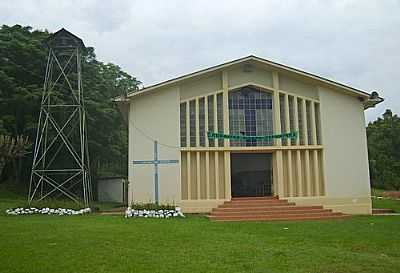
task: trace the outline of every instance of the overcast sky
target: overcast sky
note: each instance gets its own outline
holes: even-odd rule
[[[248,0],[234,1],[172,1],[138,1],[52,0],[34,1],[2,0],[0,4],[0,24],[12,25],[17,24],[26,25],[54,32],[63,27],[81,37],[87,46],[94,46],[99,60],[118,64],[123,69],[143,82],[146,86],[203,68],[252,54],[294,67],[368,91],[378,91],[381,96],[385,98],[385,102],[366,112],[367,120],[371,120],[382,114],[387,107],[400,115],[400,0],[356,1],[266,1],[252,1]]]

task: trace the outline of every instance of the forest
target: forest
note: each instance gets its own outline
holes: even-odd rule
[[[27,189],[32,162],[32,150],[35,139],[46,65],[47,49],[42,42],[52,34],[47,31],[34,30],[30,27],[17,25],[12,26],[2,25],[0,31],[0,182],[15,183],[23,192]],[[104,63],[96,59],[94,47],[86,47],[82,60],[82,78],[87,118],[89,147],[91,163],[90,169],[92,177],[115,175],[127,175],[127,125],[112,98],[138,89],[139,81],[124,71],[117,65],[110,63]]]
[[[32,148],[35,137],[46,65],[47,48],[43,46],[43,41],[52,34],[45,30],[35,30],[28,26],[15,25],[11,26],[3,25],[0,29],[0,183],[13,184],[23,192],[27,189],[32,162]],[[128,150],[127,135],[127,125],[112,98],[125,94],[129,91],[139,90],[140,81],[122,70],[118,65],[110,63],[104,63],[96,59],[94,47],[87,47],[83,59],[82,65],[84,94],[87,114],[89,148],[91,163],[90,169],[94,182],[98,176],[120,175],[127,176],[127,154]],[[371,185],[376,188],[400,190],[400,117],[390,110],[386,110],[382,116],[367,125],[367,132]]]

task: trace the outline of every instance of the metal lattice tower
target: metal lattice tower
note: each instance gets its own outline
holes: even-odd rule
[[[45,42],[49,50],[40,111],[33,157],[33,161],[28,199],[29,204],[34,200],[38,201],[49,198],[67,197],[77,203],[88,207],[92,198],[89,168],[89,158],[86,123],[81,74],[81,54],[85,47],[82,40],[65,29],[61,29],[49,37]]]

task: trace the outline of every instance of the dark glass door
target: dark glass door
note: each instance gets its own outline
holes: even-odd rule
[[[241,197],[264,196],[268,196],[272,195],[272,153],[231,153],[231,187],[232,197]]]

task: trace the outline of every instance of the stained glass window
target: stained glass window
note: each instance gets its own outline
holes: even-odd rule
[[[303,131],[304,133],[303,126],[303,108],[302,99],[299,98],[297,101],[298,105],[298,117],[299,135],[299,141],[300,145],[304,145],[304,136]]]
[[[223,97],[222,93],[218,93],[220,94],[217,94],[217,118],[218,132],[224,133],[223,118]],[[224,139],[219,139],[218,141],[218,145],[220,146],[224,146]]]
[[[191,147],[195,147],[196,145],[196,105],[195,100],[193,100],[189,102],[189,109],[190,127],[190,145]]]
[[[294,132],[295,131],[294,116],[294,97],[292,96],[290,96],[288,97],[289,101],[289,114],[290,128],[290,132]],[[292,139],[291,140],[291,144],[294,145],[295,145],[296,141],[296,139],[294,138]]]
[[[214,132],[214,96],[212,95],[207,97],[208,101],[208,131],[210,132]],[[212,147],[215,145],[215,140],[213,139],[209,139],[209,146]]]
[[[307,126],[307,131],[308,145],[311,145],[312,143],[312,130],[311,113],[311,103],[310,101],[306,101],[306,108]]]
[[[315,103],[315,114],[316,130],[317,144],[320,145],[322,144],[321,137],[321,128],[320,111],[320,107],[319,103]]]
[[[200,98],[199,101],[199,141],[200,146],[205,146],[205,137],[206,139],[205,130],[205,98]]]
[[[185,147],[187,146],[186,131],[187,133],[186,122],[186,103],[181,103],[180,106],[180,133],[181,143],[181,147]]]
[[[286,130],[286,119],[285,112],[286,114],[285,100],[285,96],[282,94],[279,95],[280,109],[280,119],[281,133],[287,133]],[[287,139],[282,139],[282,145],[287,145]]]
[[[249,87],[244,87],[237,91],[230,92],[229,97],[229,118],[230,134],[233,135],[257,136],[266,135],[273,135],[273,122],[272,99],[272,94]],[[273,140],[230,140],[231,146],[264,146],[273,145]]]

